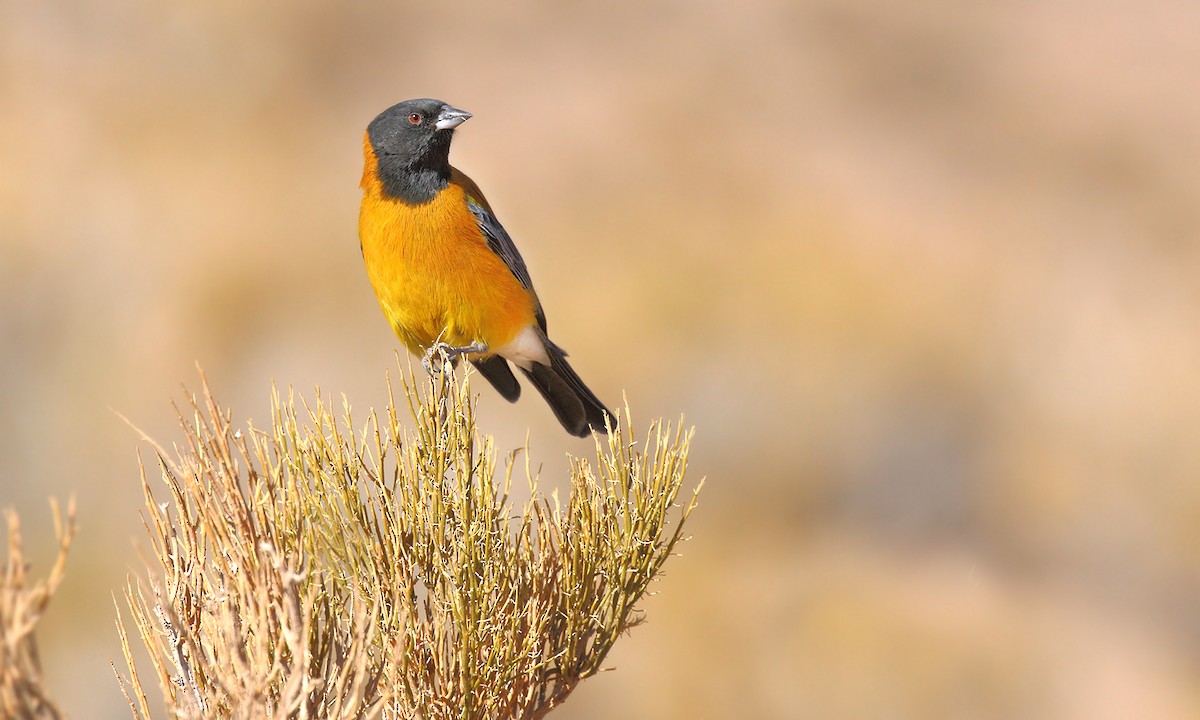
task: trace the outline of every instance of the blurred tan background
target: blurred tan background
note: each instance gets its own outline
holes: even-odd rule
[[[171,406],[200,365],[237,418],[265,420],[270,382],[345,394],[357,410],[379,405],[396,346],[368,287],[355,238],[362,130],[374,114],[402,98],[434,95],[476,114],[459,132],[451,159],[479,182],[524,254],[549,314],[551,332],[601,398],[628,398],[639,421],[685,414],[698,428],[692,469],[709,481],[687,545],[645,607],[649,620],[613,652],[613,672],[588,681],[554,718],[1188,718],[1200,716],[1200,87],[1200,6],[1190,2],[891,3],[880,0],[796,0],[395,4],[7,0],[0,7],[0,505],[19,509],[42,573],[53,545],[46,497],[79,496],[82,534],[40,638],[52,688],[74,719],[128,717],[108,663],[118,657],[112,598],[139,560],[137,440],[115,409],[164,442],[178,438]],[[481,425],[509,449],[529,438],[548,481],[591,445],[568,438],[534,396],[510,407],[481,384]]]

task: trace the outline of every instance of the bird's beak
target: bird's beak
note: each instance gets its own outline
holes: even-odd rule
[[[473,116],[472,114],[466,111],[458,109],[448,105],[443,105],[436,119],[435,128],[439,130],[453,129]]]

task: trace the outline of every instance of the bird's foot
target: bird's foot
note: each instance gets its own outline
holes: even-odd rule
[[[459,356],[472,353],[482,353],[488,351],[488,346],[484,343],[476,341],[469,345],[456,347],[442,341],[438,341],[431,346],[422,357],[421,364],[428,374],[433,375],[441,371],[444,365],[454,363]]]

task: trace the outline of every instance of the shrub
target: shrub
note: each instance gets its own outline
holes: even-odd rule
[[[50,601],[63,579],[68,551],[75,534],[75,504],[72,498],[64,517],[56,501],[51,502],[59,548],[57,558],[45,580],[32,580],[29,576],[18,514],[12,510],[5,511],[8,530],[8,549],[0,580],[0,712],[0,717],[21,720],[59,720],[61,713],[44,689],[41,665],[33,631],[44,614]]]
[[[491,437],[478,434],[469,380],[447,372],[419,381],[406,374],[399,406],[389,380],[387,408],[356,425],[344,400],[340,414],[318,393],[314,403],[274,392],[271,428],[238,430],[205,385],[180,414],[185,441],[171,453],[155,445],[163,485],[151,485],[144,464],[145,522],[151,540],[147,576],[128,585],[125,598],[170,713],[184,718],[540,718],[563,701],[580,681],[598,672],[619,635],[642,620],[635,607],[683,537],[683,524],[695,506],[699,486],[680,504],[692,431],[654,423],[641,444],[631,441],[629,409],[620,428],[595,439],[596,461],[571,460],[569,500],[541,493],[525,452],[512,453],[502,465]],[[121,682],[135,717],[150,718],[147,685],[135,668],[126,623],[117,618],[129,674]],[[515,475],[525,476],[530,498],[518,503],[511,493]]]

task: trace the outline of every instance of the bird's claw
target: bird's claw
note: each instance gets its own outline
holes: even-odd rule
[[[441,341],[437,341],[425,352],[421,359],[421,365],[429,375],[439,374],[446,364],[453,364],[459,356],[472,353],[479,353],[486,352],[489,346],[478,341],[466,346],[453,346]],[[434,356],[438,357],[438,363],[434,364]]]

